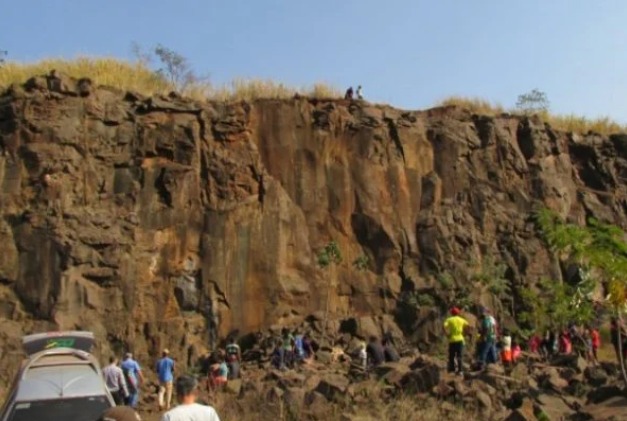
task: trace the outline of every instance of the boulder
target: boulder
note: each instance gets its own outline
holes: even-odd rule
[[[400,382],[402,389],[410,393],[427,392],[431,390],[440,383],[440,369],[434,365],[429,365],[411,371],[404,375]]]
[[[311,419],[316,420],[322,420],[326,419],[332,408],[325,396],[315,391],[306,394],[305,399],[306,413]]]
[[[492,400],[488,394],[479,390],[475,390],[474,394],[480,410],[484,415],[492,413]]]
[[[582,419],[592,420],[613,421],[627,421],[627,398],[621,396],[619,397],[613,397],[601,403],[588,405],[581,409],[580,412]]]
[[[330,351],[323,350],[319,350],[316,354],[316,360],[322,364],[323,364],[327,365],[332,363],[334,358],[332,352]]]
[[[339,396],[344,395],[350,382],[349,382],[348,378],[340,374],[326,373],[321,379],[315,391],[325,397],[326,399],[331,400]]]
[[[404,376],[411,371],[409,367],[403,363],[397,362],[391,362],[389,363],[385,363],[379,366],[374,369],[375,375],[380,379],[391,385],[401,386]]]
[[[533,402],[529,399],[525,399],[519,408],[513,410],[505,419],[505,421],[537,421],[534,411],[534,407]]]
[[[283,396],[283,400],[287,406],[293,409],[297,409],[301,408],[304,404],[306,399],[305,399],[307,392],[303,388],[295,387],[291,387],[286,389]]]
[[[607,385],[595,388],[587,394],[588,401],[594,404],[603,402],[615,397],[624,395],[622,389],[615,385]]]
[[[608,376],[605,370],[599,367],[589,367],[584,371],[585,378],[591,385],[595,387],[599,387],[605,385],[608,380]]]
[[[575,413],[559,396],[544,394],[540,394],[537,398],[538,405],[537,406],[537,412],[546,414],[550,420],[560,420],[568,418]]]

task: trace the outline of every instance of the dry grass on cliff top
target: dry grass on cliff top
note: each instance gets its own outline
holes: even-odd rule
[[[158,94],[166,94],[176,89],[169,81],[152,70],[144,63],[126,61],[114,58],[102,58],[80,57],[72,60],[60,59],[47,59],[32,63],[26,63],[11,61],[6,62],[0,69],[0,88],[4,89],[14,83],[20,84],[36,75],[48,74],[53,69],[76,78],[88,77],[98,85],[105,85],[124,90],[136,91],[147,95]],[[187,85],[182,93],[186,96],[200,100],[235,101],[243,100],[292,98],[296,93],[317,98],[337,98],[341,95],[340,91],[325,83],[317,83],[311,86],[301,88],[290,86],[270,80],[248,79],[235,79],[231,83],[221,86],[215,86],[207,81],[200,81]]]
[[[586,133],[590,131],[604,135],[608,135],[623,132],[627,132],[627,125],[623,125],[607,117],[593,119],[582,116],[572,115],[558,115],[545,112],[539,114],[542,119],[556,129],[569,132]],[[520,114],[515,110],[507,110],[501,105],[479,98],[475,98],[452,96],[441,101],[436,105],[441,106],[451,106],[453,105],[465,108],[476,114],[495,116],[507,112],[515,115]]]

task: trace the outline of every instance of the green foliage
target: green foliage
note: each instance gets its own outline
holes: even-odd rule
[[[534,89],[529,92],[519,95],[515,106],[517,110],[525,114],[544,113],[548,112],[550,103],[545,92],[541,91],[537,89]]]
[[[317,262],[320,267],[325,268],[332,264],[338,264],[342,262],[341,252],[338,245],[335,241],[331,241],[317,254]]]
[[[550,327],[557,328],[566,327],[571,321],[580,324],[587,323],[593,320],[595,315],[593,302],[590,298],[595,283],[585,279],[575,285],[552,280],[541,280],[537,290],[529,289],[521,289],[519,293],[527,309],[519,314],[519,320],[541,330]]]
[[[410,293],[405,294],[403,298],[404,303],[412,307],[418,308],[427,307],[434,307],[436,304],[436,300],[431,294],[422,292],[415,291]]]
[[[353,265],[357,270],[362,271],[368,269],[369,262],[369,258],[365,255],[361,255],[353,261]]]
[[[471,277],[471,281],[478,282],[487,287],[488,291],[495,296],[500,297],[506,294],[511,294],[511,289],[508,280],[504,277],[507,269],[506,265],[496,262],[491,256],[487,256],[482,261],[480,268]]]
[[[600,222],[592,218],[588,219],[588,225],[584,227],[565,223],[555,213],[545,209],[536,213],[536,221],[549,246],[557,252],[561,253],[572,262],[578,264],[588,277],[592,272],[598,277],[597,281],[605,284],[609,294],[609,300],[615,309],[622,308],[627,301],[627,243],[625,239],[625,233],[618,227]]]
[[[437,283],[438,282],[441,287],[448,290],[449,289],[453,288],[455,282],[453,277],[449,272],[445,271],[440,273],[436,276]]]

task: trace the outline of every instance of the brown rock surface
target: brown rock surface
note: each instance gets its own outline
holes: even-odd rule
[[[355,318],[364,332],[379,329],[367,317],[395,314],[401,327],[423,341],[436,337],[440,329],[438,312],[405,305],[405,296],[419,290],[446,297],[449,292],[439,289],[434,275],[445,271],[455,276],[452,288],[469,292],[475,300],[489,300],[482,288],[470,286],[461,274],[484,256],[491,254],[507,265],[507,276],[514,288],[560,270],[539,239],[529,217],[536,206],[545,205],[578,222],[589,214],[625,227],[626,136],[571,135],[555,131],[535,118],[477,116],[453,107],[412,113],[363,103],[299,99],[230,104],[208,104],[167,97],[146,98],[59,77],[32,79],[21,92],[10,91],[0,98],[0,312],[3,367],[19,358],[17,338],[24,332],[47,329],[90,329],[102,340],[101,353],[131,349],[148,364],[166,345],[184,366],[233,329],[246,333],[269,327],[296,323],[324,308],[329,283],[326,272],[316,265],[315,252],[334,238],[345,256],[332,281],[330,313],[334,319]],[[360,256],[369,256],[368,270],[360,271],[351,263]]]

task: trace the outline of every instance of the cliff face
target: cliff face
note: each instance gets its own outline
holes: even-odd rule
[[[37,77],[22,87],[14,86],[0,98],[0,321],[3,325],[0,341],[7,343],[2,359],[15,358],[16,337],[27,331],[46,328],[89,329],[107,340],[104,350],[130,347],[141,353],[167,346],[190,358],[235,328],[246,334],[273,325],[292,324],[324,310],[330,284],[330,312],[335,321],[355,317],[360,326],[368,323],[368,316],[395,315],[401,326],[428,339],[431,310],[426,306],[408,311],[400,304],[416,290],[445,301],[452,290],[464,291],[479,301],[489,300],[484,286],[474,285],[464,275],[488,256],[506,266],[505,275],[513,291],[544,276],[559,276],[559,268],[541,242],[530,219],[532,210],[541,204],[582,223],[588,215],[626,226],[627,137],[577,136],[554,131],[536,119],[474,116],[460,109],[435,109],[424,112],[407,112],[365,103],[300,99],[259,101],[251,104],[202,104],[175,98],[151,98],[90,86],[89,82]],[[338,243],[344,261],[333,270],[318,268],[315,254],[332,239]],[[361,271],[353,262],[367,255],[368,267]],[[444,272],[453,275],[445,286],[438,279]],[[376,319],[389,324],[391,317]]]

